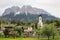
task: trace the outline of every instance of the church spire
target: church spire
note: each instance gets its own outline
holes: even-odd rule
[[[38,27],[38,28],[42,28],[43,26],[42,17],[41,13],[39,16]]]

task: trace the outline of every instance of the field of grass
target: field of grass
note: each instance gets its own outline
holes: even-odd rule
[[[38,40],[38,38],[0,38],[0,40]]]
[[[35,38],[0,38],[0,40],[47,40],[47,38],[39,38],[41,39]],[[60,40],[60,38],[57,39],[56,37],[54,40]],[[54,39],[49,39],[52,40]]]
[[[15,24],[1,24],[0,26],[4,27],[8,26],[12,26],[13,27],[17,25]]]

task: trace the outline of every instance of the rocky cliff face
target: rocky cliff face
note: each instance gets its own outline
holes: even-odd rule
[[[38,15],[42,14],[43,21],[44,20],[48,20],[46,19],[50,20],[59,19],[55,17],[46,11],[42,9],[36,8],[29,6],[25,6],[21,7],[21,8],[17,6],[12,6],[14,7],[8,8],[6,9],[2,16],[4,18],[10,19],[8,18],[10,18],[14,20],[18,20],[29,21],[27,22],[32,21],[38,21]]]

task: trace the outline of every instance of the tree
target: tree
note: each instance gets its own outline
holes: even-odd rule
[[[17,26],[21,25],[20,22],[21,21],[17,21]]]
[[[16,24],[16,21],[15,20],[11,20],[11,24]]]
[[[57,28],[58,27],[59,29],[60,25],[60,20],[55,20]]]
[[[42,33],[42,29],[38,29],[37,28],[36,33],[39,39],[39,37],[40,37]]]
[[[37,23],[35,23],[35,29],[37,29]]]
[[[9,32],[9,30],[6,28],[3,32],[6,38],[7,36],[8,38]]]
[[[58,34],[58,32],[56,28],[55,23],[52,23],[51,26],[51,28],[53,39],[56,37],[54,36]]]
[[[43,29],[43,34],[47,36],[48,38],[48,40],[49,40],[49,37],[52,36],[53,36],[53,40],[56,34],[57,36],[58,31],[57,33],[57,30],[55,26],[55,23],[52,23],[48,25],[46,24]]]
[[[0,26],[1,24],[1,19],[0,21]]]
[[[23,31],[21,27],[17,26],[19,27],[15,27],[14,30],[17,31],[18,31],[18,32],[21,37],[22,31]]]
[[[46,24],[42,30],[44,31],[42,33],[48,37],[48,40],[49,40],[49,39],[51,35],[51,27],[50,26],[52,25],[48,25]]]

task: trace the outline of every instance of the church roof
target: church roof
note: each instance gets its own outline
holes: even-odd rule
[[[39,17],[41,16],[42,18],[42,14],[40,14]]]

